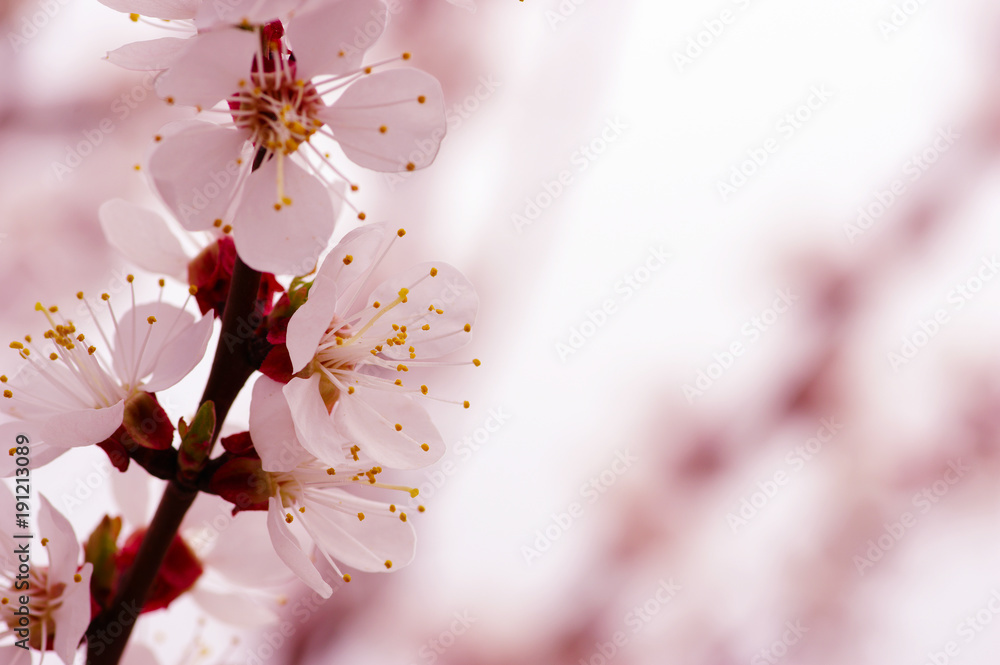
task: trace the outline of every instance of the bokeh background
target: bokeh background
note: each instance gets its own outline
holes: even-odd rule
[[[831,663],[993,664],[1000,649],[999,353],[1000,315],[1000,9],[988,1],[848,0],[827,4],[784,0],[479,0],[475,14],[439,0],[397,0],[390,28],[377,53],[414,52],[413,63],[441,79],[450,107],[448,137],[433,167],[398,179],[357,172],[368,219],[397,221],[410,231],[402,263],[442,258],[466,271],[481,292],[481,309],[470,353],[484,361],[479,369],[454,368],[438,384],[473,401],[471,409],[437,409],[450,452],[443,462],[409,480],[422,488],[418,559],[393,575],[358,575],[323,604],[294,583],[255,594],[255,606],[278,617],[265,627],[231,626],[186,599],[141,621],[136,636],[165,665],[203,663],[430,665]],[[90,0],[3,0],[0,20],[0,256],[2,331],[12,338],[40,330],[33,303],[67,303],[79,289],[101,290],[131,265],[104,241],[95,211],[109,197],[152,203],[140,165],[158,127],[185,114],[154,99],[148,79],[101,61],[106,51],[155,32]],[[160,489],[134,478],[111,483],[103,453],[81,450],[38,472],[36,486],[69,514],[82,540],[105,512],[139,514]],[[182,412],[196,403],[205,371],[170,394]],[[242,540],[236,555],[259,562],[268,557],[266,537],[257,548]],[[124,508],[113,500],[115,486],[132,498]],[[109,118],[114,131],[93,133]]]

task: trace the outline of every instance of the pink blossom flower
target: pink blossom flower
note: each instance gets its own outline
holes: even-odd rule
[[[350,582],[351,576],[342,572],[340,564],[365,572],[387,572],[400,569],[411,561],[415,551],[416,535],[403,507],[360,497],[346,490],[361,487],[385,488],[405,491],[412,498],[417,496],[417,489],[384,483],[377,480],[383,469],[360,457],[355,448],[332,466],[313,457],[295,438],[291,412],[282,399],[271,401],[272,411],[252,414],[252,424],[260,437],[240,451],[227,443],[227,450],[238,453],[213,476],[213,489],[233,501],[246,501],[247,486],[256,488],[253,502],[246,510],[267,510],[267,527],[276,553],[289,569],[311,588],[328,598],[333,590],[301,543],[300,536],[312,542],[314,548],[337,575]],[[255,385],[255,395],[274,386],[268,382]]]
[[[82,292],[77,294],[81,313],[89,312],[98,328],[99,340],[93,340],[78,331],[73,321],[64,317],[57,307],[36,306],[51,326],[39,341],[27,336],[10,344],[24,364],[12,378],[0,374],[3,391],[0,400],[0,411],[16,420],[0,425],[0,435],[12,441],[18,434],[26,434],[30,440],[32,467],[36,468],[56,458],[70,448],[104,442],[122,426],[129,406],[139,410],[150,406],[151,393],[171,387],[187,375],[202,358],[212,331],[212,317],[204,317],[198,323],[190,313],[162,302],[135,306],[134,291],[132,297],[133,307],[113,323],[113,335],[106,334]],[[13,456],[0,455],[0,475],[11,475],[15,467]],[[101,294],[113,320],[115,315],[108,294]],[[110,358],[98,352],[97,343],[111,349]]]
[[[454,364],[438,359],[467,344],[479,301],[471,284],[456,268],[440,263],[420,264],[388,280],[369,293],[364,287],[376,266],[402,231],[392,232],[385,224],[352,231],[327,257],[310,288],[307,301],[289,318],[284,348],[279,345],[261,370],[266,374],[256,381],[251,408],[250,432],[255,442],[267,438],[296,439],[309,454],[327,463],[341,459],[348,445],[385,467],[404,469],[418,468],[438,460],[444,452],[443,440],[420,400],[431,396],[429,387],[409,378],[426,367]],[[268,414],[281,412],[290,409],[293,432],[269,433],[281,419],[268,422]]]
[[[0,634],[0,640],[13,636],[15,641],[27,638],[27,643],[33,650],[53,650],[66,665],[71,665],[91,618],[90,580],[93,565],[79,563],[81,549],[70,522],[54,508],[44,496],[40,496],[40,505],[37,537],[29,541],[14,538],[6,529],[14,524],[15,500],[13,493],[0,483],[0,503],[3,507],[3,521],[0,527],[0,619],[8,628]],[[18,585],[19,566],[24,562],[20,561],[17,547],[30,541],[30,548],[44,546],[48,555],[48,566],[31,563],[26,587]],[[29,597],[28,626],[23,626],[15,612],[20,606],[21,596]],[[2,662],[16,662],[17,652],[29,653],[15,646],[0,648],[0,654],[13,657]],[[18,633],[25,627],[28,633]]]
[[[238,253],[252,268],[278,274],[304,274],[310,271],[330,238],[347,178],[333,162],[330,150],[337,148],[356,165],[384,172],[411,171],[431,164],[446,130],[443,94],[436,78],[410,67],[374,72],[381,63],[362,67],[363,55],[383,30],[388,13],[383,0],[343,0],[306,4],[283,24],[275,22],[264,25],[249,23],[201,32],[189,39],[156,80],[157,92],[171,102],[207,109],[225,101],[229,126],[194,119],[165,127],[149,159],[149,170],[156,191],[186,229],[203,230],[222,223],[232,224]],[[364,28],[365,39],[358,45],[355,30]]]

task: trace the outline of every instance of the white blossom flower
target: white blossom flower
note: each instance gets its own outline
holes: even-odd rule
[[[27,639],[27,643],[33,650],[53,650],[66,665],[71,665],[91,618],[90,581],[93,566],[89,563],[79,565],[81,547],[69,521],[54,508],[44,496],[39,497],[40,502],[37,537],[30,540],[15,539],[6,529],[14,523],[15,501],[13,493],[4,485],[0,483],[0,503],[3,507],[3,521],[0,527],[0,620],[8,628],[0,633],[0,640],[13,636],[15,641]],[[30,549],[42,545],[48,553],[48,566],[42,565],[36,560],[23,561],[18,553],[27,541]],[[17,652],[30,653],[14,646],[0,648],[0,654],[14,658],[3,662],[16,662]],[[24,621],[17,613],[22,595],[28,598],[29,615]],[[30,657],[22,662],[30,663]]]
[[[160,301],[136,306],[133,290],[132,307],[116,321],[109,294],[101,294],[114,323],[111,336],[105,332],[81,291],[77,295],[82,311],[89,312],[98,330],[99,340],[93,340],[77,330],[75,323],[63,316],[58,307],[36,304],[36,310],[44,314],[50,326],[39,341],[28,335],[10,344],[22,361],[22,367],[11,377],[0,375],[1,388],[0,411],[15,420],[0,425],[0,436],[12,441],[19,433],[27,435],[31,443],[31,464],[36,468],[54,459],[70,448],[101,443],[122,427],[129,405],[141,409],[149,404],[149,394],[171,387],[185,377],[203,357],[212,331],[213,317],[203,317],[199,322],[188,312]],[[13,456],[0,455],[0,475],[11,475],[15,467]],[[111,348],[110,358],[98,352],[98,344]]]

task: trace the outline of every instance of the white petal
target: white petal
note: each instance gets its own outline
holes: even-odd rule
[[[315,267],[319,256],[327,246],[334,227],[335,212],[329,191],[321,182],[286,157],[276,156],[266,162],[249,177],[236,217],[234,237],[238,254],[250,267],[263,272],[298,275],[307,274]],[[275,210],[275,204],[280,203],[278,192],[278,162],[282,160],[282,188],[281,196],[291,200],[291,204],[282,204],[280,210]]]
[[[70,448],[100,443],[112,435],[123,422],[124,400],[108,407],[97,409],[85,409],[57,414],[49,417],[41,425],[37,441],[46,443],[54,447]]]
[[[354,394],[341,393],[333,413],[335,422],[345,438],[356,443],[366,455],[385,466],[400,469],[414,469],[429,465],[438,460],[444,453],[444,442],[425,409],[409,395],[371,388],[356,387]],[[430,450],[424,451],[420,446],[424,443],[428,444]],[[403,429],[396,431],[395,424],[401,424]]]
[[[49,539],[46,548],[49,560],[49,576],[50,584],[72,582],[73,575],[77,572],[80,548],[76,535],[70,522],[54,508],[44,495],[39,494],[40,503],[39,514],[39,536]]]
[[[477,8],[474,0],[448,0],[448,2],[454,5],[465,9],[469,11],[474,13]]]
[[[394,323],[407,326],[407,342],[405,346],[385,346],[382,352],[386,357],[406,361],[409,357],[409,348],[413,346],[418,361],[436,358],[461,348],[471,340],[471,327],[475,322],[478,309],[478,297],[472,284],[459,270],[445,263],[430,262],[417,265],[385,281],[372,292],[371,299],[386,303],[395,299],[401,288],[408,288],[407,302],[398,304],[363,335],[361,344],[370,347],[395,334],[391,327]],[[369,305],[360,318],[364,321],[370,320],[379,311]],[[465,331],[465,325],[470,325],[470,332]],[[436,268],[435,277],[429,275]]]
[[[115,371],[122,380],[134,385],[142,381],[144,391],[155,392],[173,386],[191,371],[204,356],[212,330],[214,320],[211,316],[203,317],[195,324],[193,314],[164,303],[151,303],[138,306],[122,315],[118,322],[113,357]],[[155,318],[155,323],[148,323],[150,317]]]
[[[72,576],[65,582],[66,586],[62,595],[62,604],[53,611],[52,615],[56,625],[53,648],[65,663],[72,663],[91,618],[90,585],[93,569],[92,563],[85,563],[79,572],[81,580],[77,583]]]
[[[332,250],[318,272],[310,289],[308,299],[295,313],[289,321],[286,343],[294,372],[298,372],[314,357],[319,343],[336,314],[347,315],[342,307],[351,305],[341,296],[352,297],[360,286],[359,282],[367,278],[388,233],[388,226],[380,224],[353,230]],[[348,255],[352,258],[348,264],[343,263]]]
[[[108,241],[131,261],[147,271],[168,275],[186,282],[187,265],[190,259],[162,216],[153,211],[120,199],[114,199],[104,203],[99,210],[100,223]]]
[[[200,121],[184,121],[169,125],[161,131],[162,140],[155,145],[149,159],[149,171],[154,187],[161,198],[184,228],[194,231],[208,230],[214,227],[217,219],[226,220],[228,212],[242,179],[242,173],[248,171],[250,147],[243,132]]]
[[[200,0],[98,0],[103,4],[112,9],[125,13],[134,13],[148,17],[164,19],[194,19]]]
[[[150,475],[137,464],[130,464],[129,468],[125,473],[112,472],[110,478],[112,494],[118,510],[124,518],[126,524],[136,528],[146,526],[150,517],[149,503],[150,485]]]
[[[29,460],[30,468],[34,470],[40,468],[69,450],[69,447],[53,446],[43,441],[41,435],[44,425],[44,421],[33,422],[12,422],[0,424],[0,440],[15,442],[18,434],[25,434],[29,440]],[[18,456],[9,456],[6,451],[0,451],[0,477],[10,477],[14,476],[18,467],[16,461]]]
[[[246,88],[249,84],[254,55],[258,46],[257,32],[233,28],[228,28],[199,34],[188,39],[185,48],[172,60],[170,68],[157,78],[155,86],[159,95],[178,104],[210,108],[241,89],[240,81]]]
[[[186,376],[205,356],[207,346],[213,331],[214,317],[210,314],[203,317],[195,324],[177,333],[165,344],[156,357],[151,376],[143,388],[150,392],[155,392],[173,386]]]
[[[447,124],[444,109],[444,97],[440,84],[433,76],[416,69],[400,68],[374,73],[355,82],[328,108],[318,113],[319,118],[329,125],[346,156],[360,166],[383,172],[395,172],[428,166],[432,162],[445,135]]]
[[[226,0],[219,2],[212,0],[205,0],[198,12],[195,22],[199,29],[203,29],[221,25],[238,25],[244,22],[255,25],[262,25],[272,20],[284,17],[294,11],[298,6],[302,4],[302,0]]]
[[[314,374],[307,379],[294,378],[281,389],[290,408],[292,418],[298,438],[304,448],[317,458],[333,466],[342,460],[343,452],[349,443],[343,438],[335,426],[320,393],[320,374]]]
[[[364,572],[385,572],[407,565],[415,554],[416,534],[411,522],[402,522],[396,513],[389,513],[385,504],[361,499],[345,492],[326,490],[321,497],[317,491],[306,495],[306,511],[302,520],[317,546],[338,561]],[[363,512],[366,518],[362,521],[357,518],[357,512]],[[387,560],[392,562],[391,570],[384,567]]]
[[[125,69],[140,71],[157,71],[167,69],[186,46],[187,39],[182,38],[168,37],[127,44],[108,53],[107,58],[110,62]]]
[[[339,75],[356,70],[361,66],[365,53],[380,37],[388,19],[388,10],[383,0],[342,0],[322,3],[314,9],[310,7],[298,13],[290,23],[286,32],[292,50],[296,57],[298,78],[308,80],[320,75]]]
[[[197,542],[199,530],[214,537],[207,545],[208,552],[198,554],[205,565],[233,584],[256,589],[283,584],[289,581],[291,574],[282,564],[277,555],[266,541],[266,512],[256,511],[244,511],[235,516],[231,515],[232,504],[217,498],[217,512],[209,518],[185,528],[185,538],[189,538],[188,533],[194,532],[194,539],[190,542]],[[255,552],[251,558],[247,556],[247,550]]]
[[[249,419],[249,429],[254,447],[261,459],[263,470],[270,472],[289,471],[310,457],[297,438],[291,412],[282,390],[283,385],[265,376],[260,376],[254,384]]]
[[[316,568],[302,549],[297,540],[291,533],[285,520],[285,513],[276,497],[272,497],[269,501],[268,520],[268,529],[275,551],[282,560],[300,579],[324,598],[329,598],[332,594],[332,588],[324,581]]]

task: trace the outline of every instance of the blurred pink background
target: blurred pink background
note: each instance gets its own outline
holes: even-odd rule
[[[322,605],[295,585],[260,600],[281,618],[259,631],[227,627],[184,600],[141,623],[136,635],[164,663],[567,664],[994,664],[1000,649],[1000,497],[998,487],[1000,427],[1000,262],[1000,12],[986,1],[847,0],[819,5],[782,0],[669,1],[479,0],[475,14],[439,0],[401,0],[374,58],[404,50],[441,80],[451,106],[448,136],[434,167],[396,178],[356,171],[369,220],[391,219],[409,230],[403,265],[433,258],[454,263],[478,285],[482,304],[471,354],[484,360],[479,370],[456,368],[438,383],[472,401],[472,409],[436,409],[451,451],[442,463],[416,477],[427,512],[418,518],[418,559],[392,576],[359,575]],[[103,290],[113,271],[136,270],[103,241],[96,208],[112,196],[151,203],[139,165],[158,126],[185,113],[156,101],[143,74],[122,71],[101,60],[107,50],[156,32],[89,0],[7,0],[0,8],[0,235],[3,329],[11,339],[40,329],[33,302],[66,303],[78,289]],[[112,505],[101,452],[84,450],[38,472],[38,486],[73,519],[82,539]],[[205,370],[170,392],[175,403],[193,410]],[[62,168],[83,143],[91,146],[68,173]],[[114,131],[94,133],[109,118]],[[85,498],[78,488],[96,478]]]

